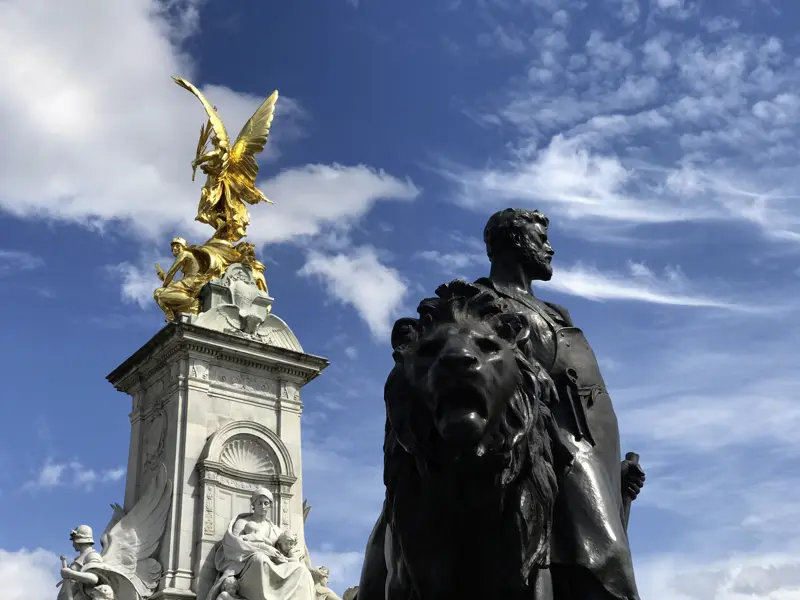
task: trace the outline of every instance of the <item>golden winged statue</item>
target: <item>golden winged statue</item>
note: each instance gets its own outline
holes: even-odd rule
[[[240,241],[246,234],[250,216],[244,203],[272,202],[254,185],[259,169],[254,156],[264,150],[267,141],[278,95],[277,90],[267,98],[243,127],[232,146],[225,128],[215,109],[194,85],[182,78],[172,77],[176,83],[193,93],[202,102],[209,120],[201,129],[195,158],[192,163],[193,180],[198,167],[207,177],[201,195],[196,220],[211,225],[215,231],[214,235],[202,245],[189,245],[184,238],[177,237],[171,241],[171,250],[175,260],[166,272],[156,263],[156,271],[163,284],[154,291],[154,299],[170,322],[184,314],[197,315],[201,310],[199,297],[202,289],[211,280],[222,276],[231,264],[238,263],[250,267],[256,286],[266,294],[265,265],[256,259],[254,244]],[[213,148],[207,152],[209,141]],[[183,278],[175,279],[180,272]]]
[[[278,96],[277,89],[266,99],[247,122],[232,145],[222,121],[214,108],[193,84],[179,77],[172,77],[177,84],[193,93],[203,105],[208,116],[208,122],[201,130],[196,157],[192,163],[193,177],[198,166],[207,177],[202,190],[196,220],[211,225],[215,230],[214,238],[236,243],[246,235],[246,229],[249,223],[249,215],[244,202],[252,205],[262,202],[272,202],[254,185],[259,169],[255,156],[263,150],[267,142]],[[205,151],[210,139],[213,149]]]

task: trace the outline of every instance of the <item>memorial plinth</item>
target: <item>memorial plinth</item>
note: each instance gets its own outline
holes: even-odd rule
[[[295,532],[304,544],[301,445],[301,388],[329,365],[326,359],[305,353],[289,327],[274,315],[267,316],[268,330],[257,339],[234,332],[217,331],[189,322],[196,318],[184,316],[177,322],[170,323],[109,375],[108,381],[132,398],[130,450],[128,464],[124,508],[128,511],[136,503],[163,462],[173,486],[173,500],[158,556],[165,573],[153,598],[205,598],[215,578],[214,551],[232,517],[250,511],[250,495],[255,488],[266,487],[274,494],[272,522]]]
[[[243,241],[250,218],[247,206],[269,201],[255,185],[259,165],[255,158],[265,147],[273,118],[277,91],[265,99],[232,143],[214,107],[193,84],[177,76],[174,81],[200,99],[209,121],[202,127],[192,168],[206,175],[195,220],[210,225],[215,233],[202,245],[193,245],[178,236],[169,244],[174,260],[168,269],[155,265],[161,284],[152,295],[169,323],[107,377],[111,384],[132,398],[131,429],[124,507],[114,505],[112,517],[101,538],[102,552],[97,551],[92,527],[80,524],[69,534],[77,556],[70,563],[62,556],[58,600],[234,600],[329,600],[336,597],[327,587],[327,568],[312,566],[305,541],[301,449],[301,389],[329,364],[326,359],[305,353],[292,330],[273,313],[263,263],[258,260],[254,244]]]

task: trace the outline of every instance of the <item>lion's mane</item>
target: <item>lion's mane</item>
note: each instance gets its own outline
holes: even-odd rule
[[[517,543],[521,582],[528,582],[532,569],[548,567],[552,511],[557,491],[550,434],[553,429],[553,418],[536,376],[542,377],[542,367],[532,358],[529,341],[523,335],[514,346],[517,382],[516,391],[509,400],[496,425],[502,439],[500,457],[454,465],[441,457],[432,438],[430,416],[420,390],[409,375],[410,370],[397,365],[388,376],[384,392],[387,409],[386,433],[384,447],[384,480],[386,487],[385,515],[409,579],[416,581],[414,556],[426,541],[420,538],[420,513],[428,511],[431,522],[438,524],[444,519],[457,520],[466,513],[459,508],[470,505],[475,496],[492,497],[494,510],[502,514],[503,522],[513,521],[511,536],[503,540],[483,540],[488,544]],[[457,280],[436,290],[437,297],[423,300],[418,307],[419,319],[400,319],[393,332],[395,352],[405,353],[404,360],[413,362],[416,341],[438,327],[451,324],[462,326],[488,324],[497,332],[508,325],[506,317],[512,314],[510,307],[500,298],[482,288]],[[448,485],[457,487],[457,500],[445,494],[425,493],[443,473],[442,459],[449,473],[461,468],[461,476],[449,475]],[[482,534],[488,538],[502,533],[490,529]],[[426,543],[442,545],[442,540],[432,540]]]

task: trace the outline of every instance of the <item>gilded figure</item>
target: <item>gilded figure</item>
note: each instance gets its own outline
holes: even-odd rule
[[[244,203],[253,205],[262,202],[272,203],[254,184],[259,170],[255,156],[263,151],[268,138],[278,94],[277,89],[265,100],[243,127],[235,142],[231,145],[227,132],[215,109],[194,85],[182,78],[172,77],[177,84],[193,93],[203,105],[208,116],[208,124],[202,128],[195,158],[192,163],[193,173],[198,167],[206,176],[206,181],[202,189],[196,220],[211,225],[215,230],[214,238],[235,242],[246,236],[246,230],[249,223],[249,214]],[[212,150],[205,151],[210,140]]]
[[[201,246],[188,245],[185,239],[176,236],[171,243],[171,250],[175,259],[171,267],[165,272],[159,264],[154,265],[163,285],[154,291],[154,299],[165,314],[168,321],[173,321],[181,314],[200,314],[200,292],[207,283],[216,277],[222,276],[227,268],[234,263],[243,263],[251,269],[258,285],[266,288],[266,283],[263,275],[264,265],[256,260],[254,246],[248,243],[241,243],[235,246],[228,241],[213,237]],[[183,274],[181,279],[174,279],[179,271]]]

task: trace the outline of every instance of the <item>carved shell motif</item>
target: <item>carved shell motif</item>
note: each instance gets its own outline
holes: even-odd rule
[[[223,448],[220,457],[220,463],[232,469],[254,475],[273,475],[277,472],[276,463],[271,451],[262,444],[255,440],[246,438],[231,439]]]

